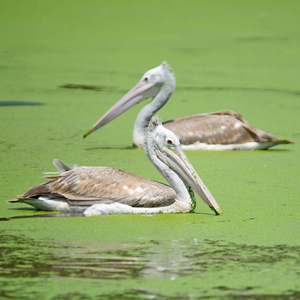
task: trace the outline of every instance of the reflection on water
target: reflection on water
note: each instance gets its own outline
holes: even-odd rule
[[[233,269],[236,274],[242,274],[246,272],[255,274],[264,272],[273,275],[283,264],[290,274],[298,274],[300,248],[282,245],[267,247],[229,243],[223,241],[203,240],[198,240],[152,241],[135,244],[129,244],[118,242],[101,241],[82,244],[71,243],[43,242],[35,241],[23,236],[1,234],[0,239],[0,278],[15,278],[58,277],[115,280],[130,279],[155,278],[168,279],[172,281],[181,278],[192,276],[196,278],[209,273],[222,274],[231,274]],[[213,288],[228,294],[238,295],[243,292],[243,297],[253,295],[252,291],[259,287],[260,283],[256,281],[256,286],[249,284],[237,291],[226,285],[218,286]],[[137,294],[147,294],[146,290],[135,290]],[[296,295],[297,291],[290,291],[289,295]]]

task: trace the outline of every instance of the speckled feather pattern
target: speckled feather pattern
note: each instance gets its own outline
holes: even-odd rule
[[[61,197],[66,198],[70,205],[91,205],[101,203],[108,203],[119,202],[134,207],[157,207],[170,205],[175,202],[176,194],[172,188],[164,184],[117,169],[106,167],[81,167],[64,172],[55,180],[34,187],[27,191],[21,198],[36,198],[42,195]]]
[[[248,124],[243,120],[241,115],[232,111],[221,111],[207,114],[199,114],[172,120],[163,123],[164,126],[175,133],[180,139],[181,145],[189,145],[201,141],[201,143],[212,144],[236,144],[252,142],[267,142],[271,141],[275,143],[279,143],[279,139],[268,133],[260,130]]]

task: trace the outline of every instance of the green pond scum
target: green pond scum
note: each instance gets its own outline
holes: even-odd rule
[[[299,123],[300,95],[299,79],[300,75],[300,2],[296,0],[240,1],[192,1],[147,1],[16,1],[0,0],[0,7],[0,153],[1,179],[0,210],[0,299],[300,299],[299,263],[300,243],[299,209],[300,141]],[[197,195],[195,214],[117,215],[86,217],[37,211],[26,205],[14,205],[6,203],[29,188],[45,181],[42,172],[55,171],[52,162],[56,157],[71,165],[110,166],[159,181],[166,182],[147,159],[145,153],[132,146],[132,129],[136,117],[143,104],[138,105],[87,138],[81,138],[85,131],[137,82],[145,71],[158,65],[166,60],[174,70],[177,87],[167,105],[159,111],[159,116],[166,120],[188,115],[228,109],[239,112],[251,124],[280,138],[294,141],[293,145],[281,145],[266,151],[201,152],[186,151],[187,156],[225,214],[216,217]]]

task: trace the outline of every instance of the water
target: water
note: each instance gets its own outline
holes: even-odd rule
[[[78,299],[89,298],[90,296],[136,298],[163,298],[167,297],[212,298],[224,296],[234,297],[271,299],[279,296],[276,292],[287,298],[297,299],[299,295],[292,275],[298,273],[299,257],[299,247],[283,245],[268,246],[270,247],[231,243],[206,239],[180,240],[140,240],[138,244],[110,241],[95,241],[82,244],[74,242],[47,242],[35,241],[26,237],[19,237],[15,235],[3,235],[1,242],[1,252],[5,257],[1,264],[2,295],[15,299],[20,298],[45,297],[50,298],[53,293],[56,297],[74,297]],[[39,287],[32,296],[32,286],[38,279],[44,287],[52,288],[45,293]],[[15,290],[11,291],[10,286],[18,282],[21,292]],[[286,289],[285,295],[280,293],[283,283]],[[188,285],[190,291],[183,293]],[[79,279],[81,284],[73,286]],[[93,286],[99,284],[98,289]]]
[[[1,167],[0,254],[0,298],[15,299],[209,299],[299,299],[299,172],[299,52],[300,42],[298,33],[300,6],[297,1],[228,2],[190,1],[172,1],[161,2],[109,1],[86,2],[52,1],[0,2],[1,43],[0,50],[0,163]],[[132,128],[141,104],[83,140],[82,135],[119,99],[136,83],[145,71],[158,65],[165,60],[173,67],[177,81],[175,93],[159,114],[164,120],[197,113],[229,109],[242,113],[248,122],[283,139],[295,141],[294,145],[283,145],[267,151],[227,152],[185,152],[193,165],[213,194],[225,215],[216,218],[198,197],[196,213],[147,216],[116,215],[87,218],[62,214],[38,212],[25,205],[9,205],[6,201],[24,192],[30,187],[44,181],[42,171],[55,171],[51,161],[57,157],[69,164],[111,166],[160,181],[164,181],[148,161],[143,151],[132,148]]]

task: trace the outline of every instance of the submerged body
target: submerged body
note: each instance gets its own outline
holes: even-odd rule
[[[211,113],[194,115],[176,119],[165,122],[164,126],[174,132],[179,138],[182,145],[183,149],[196,150],[240,150],[265,149],[280,144],[288,144],[292,142],[285,140],[281,140],[270,134],[247,124],[239,113],[228,110]],[[133,141],[136,146],[140,148],[144,148],[145,136],[145,131],[151,118],[161,107],[165,105],[175,89],[175,78],[173,72],[165,62],[158,67],[150,70],[145,73],[139,83],[133,88],[102,116],[90,130],[83,135],[85,137],[94,131],[100,128],[136,104],[147,98],[153,98],[152,101],[144,106],[138,115],[134,126],[133,135]]]
[[[192,188],[216,214],[220,214],[221,210],[213,197],[183,153],[177,137],[174,133],[164,128],[158,119],[154,118],[150,123],[145,145],[145,151],[149,159],[168,182],[170,186],[117,169],[106,167],[79,167],[71,168],[58,160],[54,160],[54,164],[60,172],[50,173],[45,177],[54,180],[35,186],[22,195],[18,196],[16,200],[9,201],[10,203],[23,202],[42,210],[83,213],[87,216],[114,213],[150,213],[193,212],[196,206]]]

